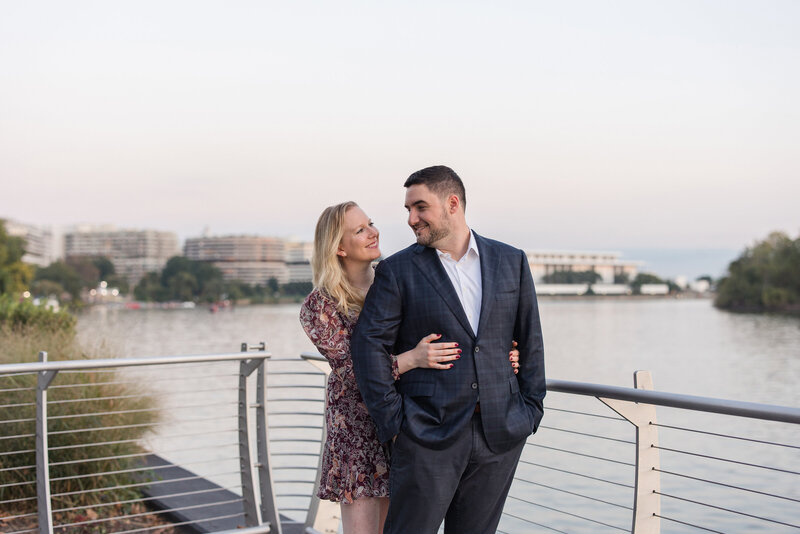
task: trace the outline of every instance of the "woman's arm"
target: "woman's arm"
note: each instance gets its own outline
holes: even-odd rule
[[[454,364],[448,363],[460,358],[461,350],[456,343],[434,343],[434,340],[441,338],[441,334],[430,334],[422,339],[415,348],[397,355],[397,370],[400,375],[412,369],[420,367],[444,370],[452,368]],[[512,349],[509,353],[509,359],[516,375],[518,371],[519,352],[516,348],[517,343],[512,340]]]
[[[453,363],[447,363],[460,358],[461,349],[458,348],[458,343],[453,342],[449,343],[433,343],[434,340],[441,338],[442,334],[431,334],[421,339],[415,348],[397,355],[397,360],[399,373],[402,374],[412,369],[420,367],[439,369],[448,369],[452,367]]]

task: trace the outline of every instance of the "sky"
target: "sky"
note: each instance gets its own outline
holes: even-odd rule
[[[392,2],[144,1],[33,1],[0,3],[0,217],[41,225],[92,223],[173,231],[183,238],[209,233],[290,236],[308,240],[324,206],[355,199],[382,230],[382,250],[387,255],[413,242],[403,206],[405,177],[422,167],[445,163],[457,171],[467,187],[467,222],[479,233],[528,249],[624,251],[627,259],[661,258],[689,276],[722,269],[739,251],[775,230],[799,235],[800,161],[800,1],[604,1]],[[680,255],[715,258],[693,267],[681,265]]]

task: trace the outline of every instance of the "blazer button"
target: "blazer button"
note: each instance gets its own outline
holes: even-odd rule
[[[474,390],[478,389],[478,384],[474,382],[471,384],[471,388]]]
[[[478,346],[476,346],[474,350],[475,353],[478,353],[479,351],[480,350]]]

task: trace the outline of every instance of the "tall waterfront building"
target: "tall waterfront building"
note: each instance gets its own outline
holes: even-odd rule
[[[58,258],[57,244],[52,230],[46,227],[31,225],[15,221],[5,220],[5,226],[6,230],[9,235],[22,238],[25,242],[25,254],[22,258],[23,262],[36,265],[42,267],[47,266]]]
[[[160,273],[169,258],[180,254],[177,235],[170,231],[119,229],[111,225],[79,225],[64,233],[64,256],[106,256],[113,263],[117,274],[126,277],[131,287],[135,286],[145,274],[152,271]]]
[[[231,235],[229,236],[207,236],[187,239],[184,246],[184,253],[187,258],[196,261],[212,262],[222,273],[225,280],[229,281],[236,280],[252,285],[266,285],[272,277],[279,283],[310,281],[310,243],[287,241],[282,238],[246,235]]]

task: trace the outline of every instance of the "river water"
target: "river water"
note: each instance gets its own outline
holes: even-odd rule
[[[716,310],[707,299],[541,299],[540,304],[548,378],[632,387],[632,372],[642,369],[652,371],[655,390],[788,406],[800,407],[800,319],[792,317],[733,314]],[[206,308],[167,310],[134,310],[93,307],[81,313],[78,323],[79,338],[89,345],[102,343],[109,354],[120,357],[237,352],[241,342],[256,343],[264,340],[275,357],[297,357],[301,351],[314,350],[298,323],[299,304],[265,306],[245,306],[210,314]],[[659,409],[659,422],[723,432],[797,444],[800,438],[796,428],[715,415],[713,424],[695,414]],[[796,448],[767,448],[717,441],[707,445],[694,435],[682,433],[672,438],[664,428],[661,445],[692,446],[713,456],[723,449],[746,461],[767,456],[785,469],[797,471],[800,459]],[[717,510],[663,498],[662,514],[696,521],[707,528],[728,532],[754,531],[781,532],[787,526],[732,517]],[[533,509],[538,522],[569,532],[602,532],[608,529],[558,512],[510,501],[509,508],[530,517]],[[800,498],[796,476],[785,479],[760,472],[737,475],[736,484]],[[715,466],[678,453],[673,460],[665,450],[661,463],[693,470],[691,476],[714,479],[734,468]],[[557,449],[561,444],[563,431],[557,428],[570,425],[569,416],[556,413],[548,414],[534,441]],[[763,516],[797,524],[799,502],[768,498],[759,508]],[[662,491],[680,491],[683,499],[709,494],[707,485],[695,488],[683,479],[669,483],[663,475]],[[551,465],[575,466],[574,457],[561,460],[537,448],[527,448],[523,460]],[[602,521],[618,524],[630,511],[612,512],[578,501],[574,506],[592,511],[596,508]],[[723,494],[725,508],[750,504],[752,493]],[[550,394],[545,405],[571,409],[583,402]],[[551,472],[524,471],[530,466],[522,465],[520,474],[537,482],[555,480]],[[662,532],[699,532],[674,521],[662,521]],[[502,527],[508,532],[538,532],[540,527],[510,523]],[[630,470],[600,467],[598,472],[603,475],[631,477]],[[582,481],[564,482],[570,492],[591,491]],[[594,432],[593,423],[577,421],[571,429]],[[562,493],[541,497],[550,503],[573,498]],[[625,439],[632,439],[629,427],[610,431]],[[522,489],[526,497],[546,491],[539,486]],[[610,413],[592,398],[591,412]],[[623,490],[622,500],[630,504],[630,494]]]

